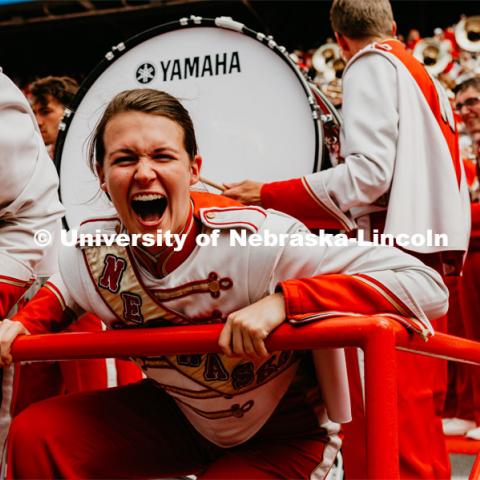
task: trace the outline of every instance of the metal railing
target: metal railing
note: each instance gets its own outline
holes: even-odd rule
[[[399,478],[398,452],[398,421],[396,363],[396,348],[424,355],[435,356],[461,362],[480,364],[480,343],[444,334],[437,334],[427,342],[406,332],[404,328],[393,320],[377,316],[365,317],[342,317],[302,326],[283,325],[271,334],[267,341],[267,347],[271,350],[297,350],[348,347],[360,347],[365,353],[365,384],[367,467],[368,479]],[[19,337],[12,346],[12,354],[15,361],[34,360],[61,360],[87,358],[188,354],[214,352],[220,351],[217,342],[222,325],[199,325],[184,327],[169,327],[89,333],[68,333],[37,335]],[[480,462],[476,462],[470,478],[480,474]]]

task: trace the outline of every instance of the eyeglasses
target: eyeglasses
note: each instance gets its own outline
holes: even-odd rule
[[[471,97],[462,102],[458,102],[455,107],[458,112],[460,112],[463,107],[473,107],[480,103],[480,97]]]

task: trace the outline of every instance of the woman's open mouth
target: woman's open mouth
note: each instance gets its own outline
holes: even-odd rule
[[[168,205],[168,198],[160,194],[146,193],[144,194],[138,194],[133,197],[131,201],[131,205],[134,212],[141,222],[146,225],[154,225],[159,223]]]

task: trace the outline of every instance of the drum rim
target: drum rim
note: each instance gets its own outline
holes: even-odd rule
[[[92,86],[105,71],[116,61],[126,53],[140,44],[160,34],[183,29],[203,27],[218,28],[244,34],[263,44],[283,59],[300,82],[311,111],[314,126],[315,146],[314,163],[312,173],[316,172],[320,169],[322,150],[320,146],[323,142],[323,134],[322,125],[318,115],[318,107],[308,80],[302,74],[301,70],[290,57],[285,48],[277,44],[272,37],[251,29],[240,23],[233,20],[229,17],[221,17],[211,18],[191,16],[155,26],[132,36],[112,47],[89,73],[81,83],[71,105],[65,109],[54,150],[54,163],[60,180],[62,157],[63,149],[71,123],[79,106]],[[235,28],[217,23],[217,20],[226,20],[236,24]],[[69,229],[66,212],[62,220],[65,228]],[[58,191],[60,201],[62,201],[60,181]]]

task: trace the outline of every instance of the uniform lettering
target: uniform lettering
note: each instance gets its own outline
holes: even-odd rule
[[[120,295],[123,301],[124,309],[123,315],[126,322],[132,322],[138,324],[143,324],[144,320],[141,310],[142,300],[140,296],[129,292],[125,292]]]
[[[254,369],[254,365],[251,361],[240,365],[237,365],[232,372],[232,385],[235,390],[238,390],[249,385],[253,383],[255,378]]]
[[[228,380],[229,376],[228,372],[225,368],[218,354],[207,354],[205,364],[204,376],[205,380],[210,381],[222,380],[223,381]]]
[[[112,254],[106,254],[104,261],[104,268],[99,280],[99,287],[109,290],[113,293],[117,293],[120,287],[120,284],[123,273],[125,270],[127,265],[125,260],[116,256]]]
[[[274,355],[271,357],[258,368],[257,373],[257,384],[262,384],[266,379],[272,375],[278,370],[278,366],[275,363],[276,355]]]
[[[202,356],[198,354],[193,354],[195,355],[178,355],[177,358],[177,362],[179,365],[191,367],[199,367],[201,364]]]
[[[277,363],[277,367],[279,368],[284,365],[288,361],[290,357],[292,352],[286,351],[282,351],[280,354],[280,355],[279,359]]]

